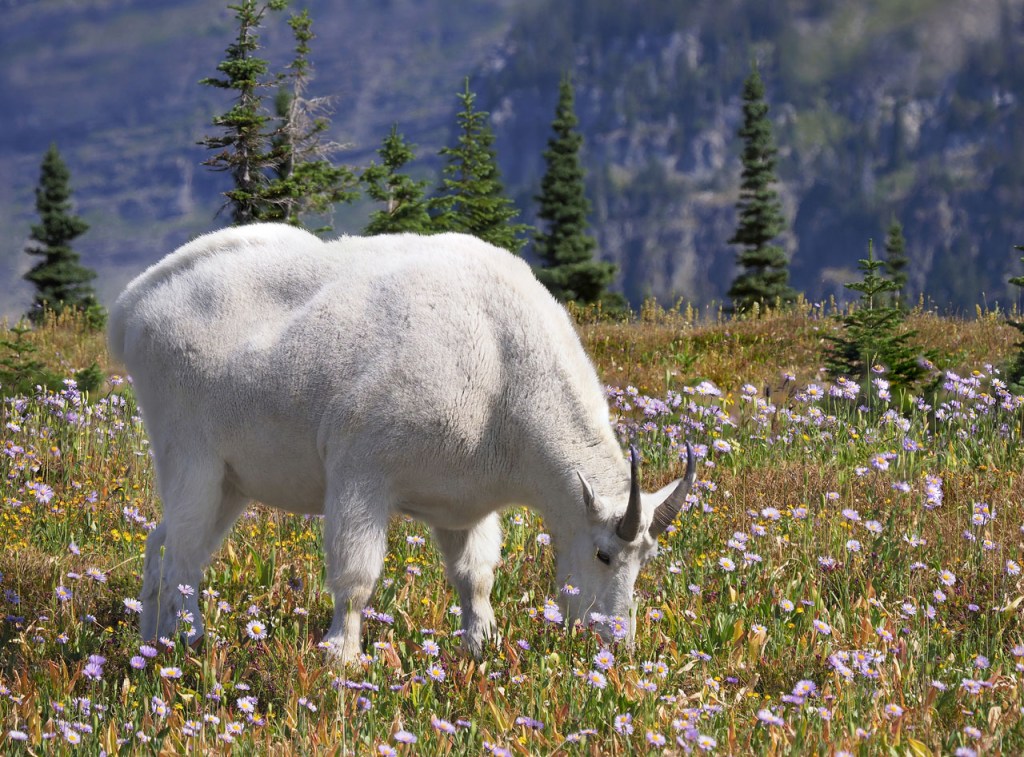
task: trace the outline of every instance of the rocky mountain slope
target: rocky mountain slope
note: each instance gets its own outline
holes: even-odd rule
[[[1020,269],[1011,245],[1024,239],[1024,129],[1024,7],[1019,0],[894,0],[854,3],[830,0],[651,2],[612,0],[577,0],[523,15],[509,34],[502,52],[490,61],[481,88],[492,96],[508,184],[526,200],[543,167],[537,157],[561,68],[574,71],[582,128],[586,134],[595,222],[603,255],[621,265],[625,290],[633,301],[647,293],[704,302],[721,297],[733,276],[734,251],[726,242],[735,228],[741,88],[752,58],[760,62],[780,153],[781,194],[792,231],[784,240],[791,254],[793,283],[812,299],[842,296],[871,237],[879,249],[892,216],[903,222],[911,259],[909,292],[963,308],[1008,297],[1007,275]]]
[[[635,303],[646,294],[704,302],[721,298],[734,272],[729,238],[735,223],[741,83],[753,58],[761,63],[780,149],[780,189],[792,231],[783,240],[792,255],[793,283],[815,300],[842,293],[871,237],[879,247],[891,216],[902,220],[911,258],[911,291],[960,308],[1013,295],[1004,280],[1019,270],[1012,244],[1024,242],[1024,0],[783,0],[771,4],[756,0],[510,0],[482,3],[465,0],[310,0],[314,24],[315,93],[336,97],[332,137],[352,145],[345,162],[364,165],[393,121],[420,147],[419,177],[434,178],[437,148],[446,142],[461,78],[470,73],[482,107],[491,110],[506,184],[530,221],[543,164],[541,159],[562,70],[574,72],[600,255],[621,265],[620,286]],[[210,132],[209,117],[226,109],[222,94],[196,84],[212,73],[232,33],[231,15],[218,0],[0,0],[0,101],[6,104],[0,130],[0,276],[0,313],[15,314],[28,302],[28,287],[19,280],[40,158],[50,142],[56,140],[71,168],[79,211],[93,226],[78,244],[86,263],[100,271],[100,294],[108,301],[132,274],[196,233],[225,223],[215,216],[225,179],[198,165],[206,155],[194,142]],[[284,23],[274,23],[264,36],[268,56],[283,64],[291,45]],[[342,209],[335,222],[339,231],[359,232],[364,212]]]
[[[229,108],[225,94],[197,83],[213,74],[236,30],[225,0],[0,0],[0,103],[0,229],[0,315],[15,316],[28,305],[31,290],[19,277],[29,264],[22,250],[35,217],[33,193],[43,152],[55,141],[69,166],[78,211],[93,227],[75,243],[86,263],[100,272],[96,288],[108,303],[133,275],[194,235],[226,224],[225,216],[217,217],[226,178],[199,165],[208,155],[196,142],[213,131],[209,118]],[[331,138],[349,146],[339,161],[365,166],[394,121],[425,155],[433,155],[445,142],[462,79],[504,39],[515,9],[515,0],[493,0],[485,4],[468,0],[313,0],[292,5],[310,10],[316,35],[311,56],[316,69],[310,95],[334,97]],[[293,42],[283,16],[268,21],[262,34],[263,53],[279,70],[290,58]],[[364,213],[349,219],[343,208],[336,220],[337,231],[360,231]],[[415,169],[430,175],[430,164]]]

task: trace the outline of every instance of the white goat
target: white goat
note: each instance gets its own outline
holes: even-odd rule
[[[502,544],[497,511],[511,504],[526,504],[540,513],[556,542],[559,583],[571,582],[580,593],[561,599],[568,618],[587,621],[591,612],[630,620],[634,584],[642,565],[657,553],[657,536],[677,515],[695,476],[691,452],[686,481],[644,496],[613,434],[602,387],[565,311],[539,284],[524,261],[474,238],[461,235],[344,238],[328,243],[287,225],[255,225],[207,234],[173,253],[129,283],[110,314],[110,347],[131,374],[152,445],[164,521],[147,537],[140,630],[145,640],[174,634],[182,608],[192,613],[197,637],[203,630],[197,595],[183,596],[178,585],[198,587],[203,569],[247,503],[254,499],[292,513],[323,514],[327,577],[336,605],[326,641],[343,662],[360,654],[360,617],[384,564],[388,523],[393,513],[405,513],[432,526],[463,608],[464,644],[477,657],[496,624],[489,597]]]

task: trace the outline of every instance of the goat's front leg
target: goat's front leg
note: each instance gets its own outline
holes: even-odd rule
[[[468,530],[456,530],[434,529],[437,540],[445,558],[449,580],[459,593],[462,609],[463,644],[468,652],[477,659],[482,658],[484,642],[496,632],[496,622],[490,599],[490,595],[494,580],[494,570],[500,560],[501,544],[500,520],[497,514],[492,514]]]
[[[334,599],[333,621],[324,639],[330,653],[343,665],[358,662],[361,652],[361,622],[362,612],[369,602],[376,582],[383,568],[386,548],[389,508],[385,501],[374,496],[372,492],[348,490],[342,494],[329,498],[325,508],[324,545],[327,564],[327,580]]]

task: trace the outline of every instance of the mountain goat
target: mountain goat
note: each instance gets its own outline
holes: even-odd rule
[[[477,657],[496,624],[489,597],[502,544],[497,510],[515,503],[539,511],[556,542],[558,579],[580,589],[560,601],[570,620],[619,615],[631,630],[632,593],[639,570],[657,551],[657,537],[678,514],[695,476],[691,450],[686,479],[649,496],[639,491],[635,459],[631,468],[613,434],[603,389],[565,311],[541,286],[523,260],[471,237],[456,235],[344,238],[326,243],[306,232],[285,225],[256,225],[211,233],[184,246],[132,280],[110,313],[110,348],[131,374],[151,443],[164,519],[148,536],[143,571],[141,634],[146,639],[174,635],[181,610],[191,612],[196,635],[204,633],[197,595],[178,590],[180,585],[198,586],[204,567],[251,499],[292,513],[323,514],[327,581],[336,603],[327,646],[345,663],[359,656],[361,614],[383,567],[389,518],[402,512],[432,526],[463,609],[464,645]]]

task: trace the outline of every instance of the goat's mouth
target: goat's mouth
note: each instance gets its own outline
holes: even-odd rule
[[[630,643],[634,640],[638,605],[634,599],[625,614],[606,614],[597,610],[597,598],[583,599],[580,594],[568,594],[564,592],[558,597],[558,605],[566,620],[567,628],[578,626],[594,632],[607,644],[624,641]]]
[[[588,613],[585,619],[579,620],[584,626],[597,634],[604,643],[622,642],[631,643],[634,637],[635,627],[635,609],[628,616],[618,615],[607,615],[595,612]]]

